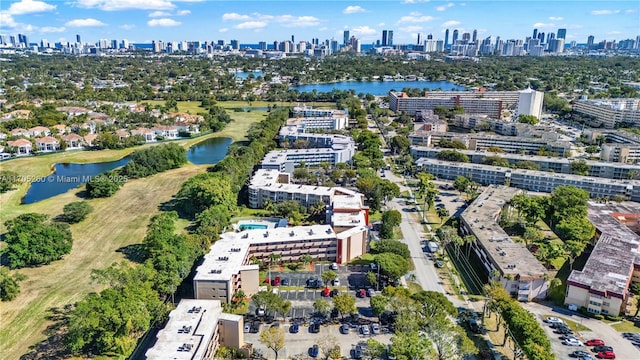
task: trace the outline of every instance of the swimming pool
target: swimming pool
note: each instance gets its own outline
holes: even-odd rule
[[[240,224],[238,227],[239,231],[249,230],[258,229],[267,229],[268,227],[267,225],[261,224]]]

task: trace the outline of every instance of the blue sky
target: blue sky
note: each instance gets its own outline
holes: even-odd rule
[[[595,35],[595,41],[634,38],[640,34],[640,0],[620,1],[558,0],[554,1],[512,0],[488,1],[386,0],[353,1],[331,0],[230,1],[212,0],[0,0],[0,34],[28,34],[32,43],[44,38],[50,41],[75,41],[75,35],[80,34],[83,42],[94,42],[100,39],[127,39],[132,42],[196,40],[237,40],[241,43],[273,42],[290,39],[293,34],[296,42],[313,38],[342,40],[342,34],[345,29],[367,44],[380,40],[382,29],[394,30],[394,44],[415,43],[418,33],[425,35],[432,33],[436,39],[444,39],[444,28],[459,29],[460,34],[477,29],[479,38],[525,39],[536,28],[547,33],[562,28],[567,28],[567,42],[574,40],[584,44],[588,35]]]

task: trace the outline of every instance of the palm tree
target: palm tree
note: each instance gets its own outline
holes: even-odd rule
[[[467,247],[467,259],[470,255],[470,252],[472,245],[477,239],[475,235],[467,235],[463,237],[464,243]]]
[[[311,263],[313,259],[310,255],[306,254],[300,256],[300,262],[302,262],[304,264],[305,268]]]

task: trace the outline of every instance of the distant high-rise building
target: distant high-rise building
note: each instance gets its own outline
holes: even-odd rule
[[[345,30],[343,33],[343,45],[346,46],[350,44],[350,34],[349,30]]]
[[[535,116],[540,119],[542,112],[544,93],[529,88],[519,92],[517,107],[517,116],[522,115],[531,115]]]
[[[549,33],[547,36],[546,44],[547,42],[547,44],[551,42],[551,40],[555,39],[555,34],[553,33]]]
[[[475,28],[472,35],[472,42],[476,43],[477,39],[477,36],[478,32]]]
[[[536,27],[533,31],[533,35],[532,37],[533,39],[537,39],[538,30]]]
[[[594,37],[595,36],[591,35],[589,37],[588,35],[587,43],[587,47],[588,49],[592,49],[594,44]]]
[[[260,41],[258,45],[259,49],[262,50],[267,50],[267,45],[265,41]]]
[[[466,32],[462,34],[462,40],[465,44],[470,42],[471,40],[471,34],[467,32]]]
[[[445,31],[445,35],[444,44],[445,50],[448,46],[449,34],[449,29],[447,29]]]
[[[568,31],[564,28],[559,28],[557,32],[557,38],[560,39],[565,39],[566,41],[566,31]]]
[[[421,44],[421,35],[419,32],[417,35],[417,40],[416,44],[419,45]]]
[[[239,50],[239,41],[237,40],[231,40],[230,43],[231,48],[234,50]]]
[[[76,41],[77,43],[81,43],[81,37],[78,33],[76,36]]]
[[[540,39],[541,43],[545,43],[545,33],[543,32],[539,32],[538,35],[538,39]]]
[[[549,43],[549,47],[548,48],[550,52],[557,53],[561,53],[564,51],[565,39],[559,38],[557,39],[551,39]]]
[[[392,46],[393,44],[393,30],[383,30],[382,35],[382,46]]]
[[[279,43],[278,41],[274,41],[273,44],[273,49],[276,51],[280,50],[279,49]]]
[[[0,44],[5,45],[7,44],[6,39],[6,35],[2,34],[0,34]]]
[[[457,40],[458,40],[458,33],[459,33],[457,29],[456,28],[453,32],[452,41],[452,45],[455,45]]]
[[[295,43],[295,39],[294,35],[291,35],[291,42],[294,43]]]
[[[427,40],[433,40],[433,35],[432,34],[428,34],[427,36]]]
[[[110,48],[115,49],[119,48],[118,47],[118,41],[116,40],[111,40],[110,47]]]

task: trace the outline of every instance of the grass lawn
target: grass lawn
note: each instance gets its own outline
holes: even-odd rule
[[[126,257],[117,249],[133,244],[140,243],[144,237],[149,219],[159,212],[158,205],[170,199],[179,189],[185,180],[199,173],[206,171],[206,166],[187,165],[181,168],[168,171],[148,178],[129,181],[111,198],[86,200],[93,206],[94,210],[82,223],[71,225],[74,242],[72,250],[64,259],[42,267],[21,269],[16,271],[27,276],[27,280],[21,282],[21,292],[15,300],[2,304],[0,312],[0,342],[3,348],[1,357],[9,359],[16,359],[26,352],[29,346],[45,338],[43,331],[49,323],[46,317],[49,309],[70,304],[82,299],[88,292],[100,290],[100,286],[91,282],[90,277],[92,269],[106,268],[114,262],[122,261]],[[62,207],[67,203],[79,200],[75,193],[79,190],[72,190],[66,193],[32,204],[20,206],[15,213],[39,212],[54,216],[62,213]]]
[[[621,332],[640,332],[640,327],[634,325],[634,322],[623,320],[623,321],[613,325],[611,325],[616,331]]]

